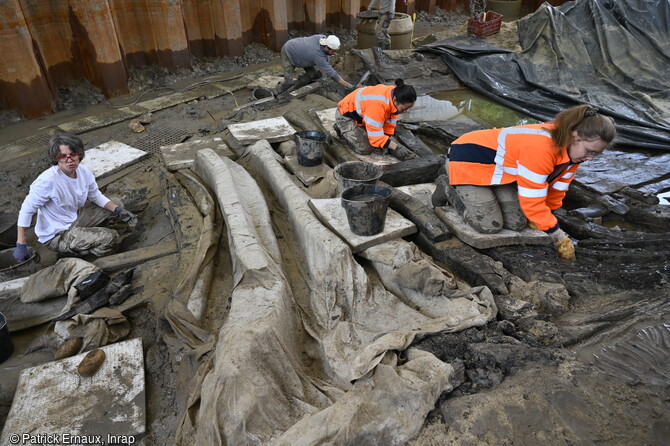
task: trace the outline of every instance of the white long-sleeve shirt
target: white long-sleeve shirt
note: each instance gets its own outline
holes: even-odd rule
[[[31,184],[29,193],[22,204],[18,219],[18,227],[30,227],[33,215],[37,213],[35,232],[40,243],[44,243],[50,240],[57,234],[68,229],[77,218],[78,210],[85,205],[87,199],[103,208],[110,200],[100,192],[93,174],[87,166],[81,164],[76,168],[77,178],[70,178],[56,165],[46,170]]]

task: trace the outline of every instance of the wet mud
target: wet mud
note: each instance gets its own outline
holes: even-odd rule
[[[471,277],[493,289],[499,317],[485,326],[456,333],[427,336],[412,344],[461,370],[461,383],[451,392],[442,396],[413,445],[639,444],[662,445],[670,438],[670,401],[667,397],[670,307],[667,301],[670,278],[670,241],[663,229],[670,218],[639,203],[624,217],[611,211],[565,213],[560,223],[577,241],[577,263],[570,264],[556,258],[552,249],[540,246],[506,247],[478,251],[451,245],[453,263],[479,262],[480,269]],[[174,253],[142,263],[135,272],[133,296],[125,303],[125,313],[134,325],[130,336],[144,339],[147,398],[147,445],[173,445],[176,428],[185,408],[194,375],[209,356],[199,357],[184,347],[165,318],[167,304],[173,298],[179,270],[189,264],[190,257]],[[119,251],[148,250],[169,242],[182,245],[183,252],[193,252],[193,234],[201,217],[184,185],[163,170],[160,155],[103,186],[105,194],[122,197],[127,208],[140,217],[138,230],[124,233]],[[223,133],[227,124],[287,114],[291,111],[331,108],[342,91],[336,86],[296,102],[285,99],[235,112],[238,103],[256,100],[252,88],[211,99],[204,98],[157,112],[143,133],[136,134],[123,122],[81,134],[87,148],[116,139],[132,146],[148,139],[162,140],[167,128],[183,131],[184,141]],[[285,211],[266,190],[266,196],[290,285],[298,300],[309,298],[304,265]],[[33,179],[50,164],[40,154],[0,163],[0,183],[19,186],[2,190],[0,211],[16,215]],[[232,281],[225,229],[217,245],[211,294],[219,296],[208,303],[202,325],[215,334],[224,323],[230,304]],[[53,351],[42,349],[25,356],[17,363],[0,365],[0,424],[4,423],[20,368],[53,359]],[[131,68],[131,88],[138,94],[147,89],[159,90],[180,77],[157,69],[144,72]],[[411,132],[435,153],[445,153],[450,136],[442,128],[415,123],[399,129]],[[406,71],[433,66],[431,60],[417,61],[405,55],[377,60],[381,73],[392,73],[400,59]],[[495,112],[469,98],[469,111],[484,108],[485,117],[461,122],[459,129],[471,129],[499,116]],[[356,58],[342,59],[336,67],[350,79],[359,79],[364,70]],[[16,333],[15,346],[22,352],[43,332],[42,328]],[[187,76],[210,75],[227,67],[203,60],[204,65]],[[566,210],[574,211],[591,206],[590,201],[576,197]],[[457,33],[463,17],[457,17],[450,30]],[[334,165],[331,150],[325,152],[324,163]],[[236,68],[247,62],[242,59],[225,62]],[[450,99],[461,108],[465,107],[457,93]],[[43,255],[42,266],[56,260]],[[443,37],[433,32],[428,40]],[[434,27],[444,27],[444,22],[436,21]],[[170,209],[179,209],[179,215],[170,214]],[[427,18],[417,24],[426,27]],[[267,61],[278,56],[268,53]]]

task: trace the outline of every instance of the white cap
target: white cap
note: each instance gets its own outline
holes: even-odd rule
[[[329,36],[320,39],[319,42],[321,45],[326,46],[331,49],[334,50],[338,50],[340,46],[340,42],[339,38],[333,35],[329,35]]]

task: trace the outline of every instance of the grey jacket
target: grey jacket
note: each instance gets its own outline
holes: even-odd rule
[[[329,62],[329,57],[324,51],[319,42],[320,39],[327,36],[317,34],[309,37],[297,38],[291,39],[284,44],[284,48],[287,57],[293,66],[301,68],[311,67],[315,67],[328,76],[336,81],[340,81],[341,77],[332,67]]]

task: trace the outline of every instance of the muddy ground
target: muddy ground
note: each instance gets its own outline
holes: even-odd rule
[[[503,274],[510,291],[515,280],[540,283],[539,287],[508,293],[493,289],[500,312],[497,320],[482,328],[473,328],[460,333],[429,336],[414,344],[463,370],[462,384],[438,400],[419,435],[410,445],[589,445],[667,444],[670,437],[669,347],[668,260],[667,244],[655,250],[650,245],[668,242],[660,235],[656,242],[643,240],[640,250],[624,246],[593,247],[581,266],[570,267],[557,261],[548,249],[541,247],[496,248],[475,253]],[[138,266],[134,282],[137,286],[125,312],[134,327],[129,337],[141,337],[144,343],[147,392],[147,434],[144,445],[171,445],[189,391],[188,384],[199,362],[183,355],[163,314],[170,299],[180,259],[174,253]],[[133,102],[147,96],[179,91],[213,76],[234,75],[240,69],[254,70],[262,63],[277,64],[279,55],[258,44],[248,46],[243,57],[196,61],[193,70],[170,73],[158,68],[131,70],[131,96],[108,101],[86,83],[59,93],[58,107],[62,114],[20,127],[20,117],[2,112],[2,142],[26,136],[32,126],[44,127],[86,113]],[[247,101],[250,90],[206,100],[193,101],[153,113],[152,120],[143,133],[133,133],[126,121],[82,134],[87,149],[115,138],[132,146],[146,144],[147,139],[163,140],[167,135],[184,141],[219,135],[227,122],[251,120],[283,115],[297,106],[294,102],[232,114],[238,101]],[[105,194],[119,195],[140,218],[139,230],[124,234],[121,249],[151,248],[177,238],[173,223],[165,211],[163,190],[171,184],[158,156],[131,168],[126,176],[106,186]],[[2,189],[0,212],[17,213],[31,181],[50,164],[40,156],[33,156],[15,160],[4,160],[0,166],[0,182],[19,186]],[[216,334],[226,317],[231,289],[231,267],[224,235],[217,254],[212,295],[222,296],[208,305],[203,325]],[[305,287],[294,235],[279,204],[265,191],[292,288]],[[414,36],[423,44],[465,31],[466,16],[439,11],[434,17],[419,13]],[[52,351],[45,348],[0,366],[4,384],[0,389],[0,421],[3,425],[13,394],[11,386],[22,367],[52,359]],[[536,300],[543,283],[561,283],[569,292],[569,299],[554,303]],[[334,87],[326,96],[311,96],[299,102],[299,107],[332,108],[340,91]],[[505,24],[500,34],[489,38],[501,47],[515,49],[515,23]],[[17,333],[14,340],[20,352],[44,332],[42,327]],[[626,264],[608,263],[607,258],[623,250],[634,251]],[[347,47],[355,44],[355,31],[333,30]],[[663,230],[644,224],[633,228],[653,236]],[[54,261],[45,251],[42,262]],[[453,252],[464,250],[454,242]],[[197,212],[184,206],[184,213]]]

